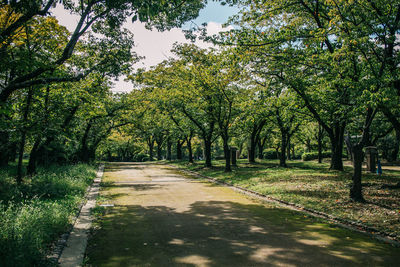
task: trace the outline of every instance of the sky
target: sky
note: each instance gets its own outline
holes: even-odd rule
[[[144,28],[144,24],[137,21],[133,24],[129,19],[124,25],[124,27],[130,30],[134,35],[135,46],[134,51],[140,56],[146,57],[138,63],[133,66],[136,68],[148,68],[159,63],[171,56],[170,50],[175,42],[188,43],[191,41],[186,40],[181,28],[175,28],[169,31],[159,32],[156,30],[150,31]],[[205,8],[200,11],[199,17],[191,22],[186,23],[182,28],[188,28],[193,23],[200,25],[204,23],[208,24],[207,29],[210,35],[223,31],[222,24],[226,22],[228,17],[237,13],[238,9],[234,7],[224,6],[220,5],[218,2],[210,1]],[[58,5],[53,12],[61,25],[65,26],[68,30],[73,31],[76,25],[77,19],[64,10],[62,5]],[[113,92],[128,92],[133,89],[133,85],[129,82],[124,81],[124,77],[121,77],[114,85]],[[210,46],[210,45],[200,41],[196,41],[197,45],[204,48]]]

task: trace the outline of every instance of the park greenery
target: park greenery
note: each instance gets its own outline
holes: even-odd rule
[[[312,175],[302,169],[309,169],[340,180],[341,200],[345,189],[347,198],[362,205],[374,195],[370,188],[363,192],[362,167],[366,147],[375,146],[382,161],[395,164],[399,159],[400,133],[400,92],[399,61],[400,1],[288,0],[231,0],[222,3],[238,6],[241,11],[227,22],[233,28],[210,37],[203,26],[185,31],[188,37],[210,42],[213,46],[207,49],[191,44],[175,44],[172,50],[174,56],[148,69],[132,69],[141,57],[134,52],[134,36],[121,26],[128,20],[144,22],[149,29],[166,30],[179,26],[196,17],[208,1],[197,0],[153,1],[121,0],[112,1],[98,0],[73,1],[31,0],[27,1],[2,1],[0,5],[0,157],[1,176],[0,201],[2,225],[15,222],[12,227],[20,227],[24,214],[40,222],[31,211],[57,209],[54,214],[62,213],[62,222],[48,223],[55,231],[47,235],[35,253],[42,253],[60,230],[65,228],[77,202],[75,196],[81,197],[88,182],[79,174],[79,189],[65,187],[61,197],[41,192],[47,188],[62,187],[59,183],[71,183],[75,174],[69,173],[76,167],[85,175],[89,168],[76,163],[92,163],[96,160],[119,161],[186,160],[190,163],[201,160],[204,166],[200,171],[210,172],[223,161],[223,179],[247,181],[264,193],[275,195],[253,171],[251,177],[237,173],[244,160],[238,166],[232,166],[232,157],[246,158],[250,166],[269,158],[283,172],[289,169],[288,182],[298,176],[305,176],[303,187],[321,184],[320,175]],[[72,33],[59,24],[51,12],[59,4],[79,18]],[[113,81],[124,74],[134,85],[131,93],[117,94],[112,92]],[[388,190],[396,191],[400,185],[394,174],[384,178]],[[18,243],[22,235],[9,236],[14,230],[1,227],[2,242],[11,239]],[[292,160],[318,160],[321,167],[305,164],[295,170]],[[288,194],[296,201],[317,207],[321,204]],[[345,169],[345,160],[351,160],[353,169]],[[60,200],[69,202],[61,212]],[[329,166],[322,164],[323,158],[329,158]],[[276,192],[284,190],[277,183]],[[346,209],[339,212],[351,213],[351,208]],[[368,174],[365,179],[376,181]],[[398,200],[397,190],[393,195]]]
[[[53,166],[49,168],[40,168],[37,173],[19,186],[14,182],[15,168],[1,169],[0,174],[0,195],[2,199],[0,203],[0,266],[47,266],[52,264],[50,259],[45,257],[51,252],[51,244],[70,227],[71,221],[79,210],[78,206],[84,199],[87,187],[95,177],[94,167],[84,164],[69,166]]]

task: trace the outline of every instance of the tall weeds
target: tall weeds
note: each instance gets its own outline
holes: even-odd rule
[[[51,264],[46,259],[50,246],[68,227],[77,211],[79,204],[83,199],[87,187],[95,176],[94,166],[80,164],[71,166],[53,166],[49,168],[40,170],[38,174],[28,179],[18,187],[10,175],[10,170],[0,170],[0,266],[45,266]]]

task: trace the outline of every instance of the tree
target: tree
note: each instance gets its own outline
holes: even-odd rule
[[[88,73],[82,73],[61,77],[51,75],[47,78],[42,75],[51,74],[70,59],[73,54],[79,39],[90,29],[96,33],[105,36],[112,34],[119,29],[128,16],[133,15],[133,20],[139,20],[147,23],[149,27],[153,26],[161,30],[181,25],[186,21],[191,19],[197,17],[199,11],[204,5],[203,1],[199,0],[163,1],[143,1],[121,0],[116,1],[94,0],[75,2],[67,1],[63,2],[66,9],[80,17],[74,30],[62,48],[62,52],[55,58],[49,58],[44,65],[36,65],[35,68],[17,74],[7,68],[2,63],[2,69],[6,69],[7,77],[0,85],[0,102],[2,106],[5,102],[14,91],[34,85],[40,85],[57,82],[73,81],[81,79]],[[5,22],[0,32],[0,42],[2,45],[0,52],[1,57],[8,57],[10,52],[9,48],[13,43],[15,37],[23,25],[34,19],[47,16],[52,8],[56,5],[56,1],[52,0],[45,1],[41,0],[35,0],[33,1],[7,1],[0,6],[4,14],[2,18]],[[17,62],[17,65],[24,65],[23,62]]]

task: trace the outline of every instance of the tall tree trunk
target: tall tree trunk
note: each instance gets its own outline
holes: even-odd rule
[[[361,139],[356,145],[352,145],[353,157],[353,168],[354,166],[353,174],[353,178],[352,176],[353,181],[352,186],[350,190],[350,197],[353,201],[360,202],[365,202],[362,193],[362,181],[361,183],[362,175],[362,165],[364,154],[362,150],[365,145],[369,142],[369,133],[371,124],[376,114],[376,110],[370,109],[372,108],[367,108],[366,116]]]
[[[365,202],[365,201],[362,194],[362,186],[361,182],[362,172],[362,164],[364,156],[361,145],[355,145],[352,147],[353,155],[353,164],[354,170],[352,179],[353,181],[352,186],[350,190],[350,198],[355,201],[360,202]]]
[[[27,174],[29,175],[34,175],[32,174],[36,173],[37,159],[37,152],[41,142],[41,136],[37,137],[33,146],[30,153],[29,160],[27,168]]]
[[[343,154],[343,149],[344,133],[345,127],[346,126],[337,124],[334,131],[332,132],[334,133],[329,136],[330,137],[331,145],[331,160],[330,169],[333,170],[337,170],[342,171],[344,170],[343,166],[343,162],[342,158]]]
[[[28,95],[27,96],[25,109],[24,111],[22,124],[21,131],[21,137],[19,147],[18,167],[17,168],[17,183],[20,184],[22,183],[22,179],[23,173],[22,167],[23,157],[26,139],[27,130],[27,126],[28,116],[30,111],[30,107],[32,99],[33,93],[33,89],[31,86],[28,91]]]
[[[283,130],[281,128],[281,151],[279,155],[279,159],[280,161],[279,166],[283,167],[287,167],[286,161],[286,157],[287,137],[287,133]]]
[[[8,165],[9,159],[9,141],[10,137],[8,132],[5,129],[4,131],[0,131],[0,167],[3,167]]]
[[[162,160],[162,146],[158,144],[157,145],[157,160]]]
[[[395,129],[395,143],[393,144],[394,148],[392,152],[389,157],[389,160],[392,161],[397,161],[399,152],[400,142],[400,129]]]
[[[89,151],[87,141],[88,143],[88,138],[90,130],[92,126],[92,122],[90,121],[89,121],[85,129],[84,135],[83,136],[81,140],[80,151],[79,149],[78,159],[83,162],[88,162],[89,160]]]
[[[150,161],[153,161],[154,159],[154,139],[149,137],[147,140],[147,144],[149,147],[149,153]]]
[[[24,129],[21,134],[21,138],[19,146],[18,158],[17,175],[17,179],[16,177],[17,183],[19,186],[22,182],[23,171],[22,168],[23,157],[25,145],[26,137],[26,132]]]
[[[189,163],[194,163],[193,156],[193,154],[191,142],[192,137],[191,136],[187,138],[186,137],[186,141],[188,150],[188,159]]]
[[[16,142],[12,142],[9,147],[9,162],[15,162],[16,160],[18,148],[18,143]]]
[[[387,155],[388,160],[393,160],[393,161],[397,160],[398,156],[399,149],[400,143],[400,121],[399,117],[388,108],[384,106],[381,106],[380,108],[384,114],[385,116],[390,122],[395,130],[396,136],[395,148],[393,152],[389,155]],[[397,86],[399,86],[397,89],[400,95],[400,82],[396,82]],[[388,151],[383,151],[386,152]]]
[[[318,163],[322,163],[322,128],[320,124],[318,126],[318,135],[317,139],[318,145]]]
[[[168,161],[169,159],[169,161],[172,160],[172,142],[171,142],[169,137],[168,136],[167,143],[167,153],[166,157]]]
[[[162,133],[158,133],[160,134],[156,135],[155,141],[157,145],[157,160],[162,160],[162,146],[164,142],[164,137]]]
[[[211,147],[212,143],[210,139],[210,138],[205,137],[204,140],[204,147],[205,165],[207,167],[212,167],[211,154]]]
[[[287,159],[290,160],[291,160],[291,153],[290,149],[291,149],[290,137],[288,137],[287,140]]]
[[[225,160],[225,172],[231,172],[231,161],[230,156],[231,158],[231,153],[229,145],[229,137],[228,132],[226,129],[222,135],[223,143],[224,154]]]
[[[248,149],[248,159],[249,163],[255,163],[256,146],[257,144],[257,129],[255,124],[253,127],[253,130],[250,136],[250,146]]]
[[[183,141],[182,144],[180,140],[177,140],[176,146],[177,152],[176,150],[177,155],[177,159],[180,160],[182,160],[182,149]]]

